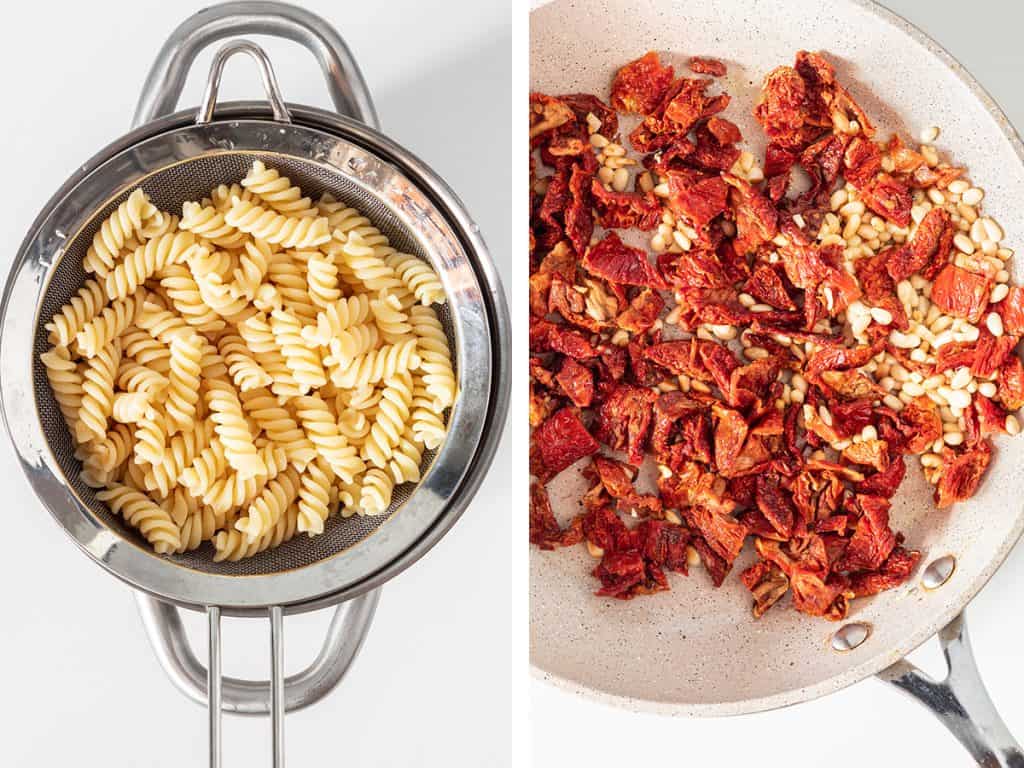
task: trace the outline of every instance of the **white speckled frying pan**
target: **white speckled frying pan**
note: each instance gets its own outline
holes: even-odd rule
[[[753,712],[806,701],[878,674],[930,706],[984,766],[1023,766],[1024,755],[1000,720],[978,679],[960,614],[1002,562],[1024,529],[1023,439],[1003,438],[977,496],[951,510],[937,510],[915,461],[892,509],[893,526],[925,554],[917,573],[904,587],[855,603],[845,625],[807,617],[781,604],[756,621],[750,615],[750,595],[735,576],[750,560],[741,560],[724,586],[716,591],[701,568],[687,578],[671,576],[671,591],[627,602],[593,596],[592,562],[584,548],[531,554],[531,655],[535,672],[558,685],[634,709],[693,715],[727,715]],[[727,62],[730,71],[721,86],[734,97],[726,116],[740,125],[751,151],[763,156],[763,138],[750,114],[763,76],[776,65],[791,63],[798,49],[822,50],[835,65],[839,77],[878,124],[883,136],[893,129],[915,138],[925,126],[941,126],[938,148],[968,168],[971,180],[986,190],[984,209],[1004,225],[1009,246],[1018,246],[1012,271],[1018,280],[1024,271],[1018,239],[1024,237],[1024,146],[996,104],[947,52],[903,19],[874,4],[860,0],[771,0],[700,3],[666,0],[554,0],[531,13],[531,89],[548,93],[591,92],[605,99],[616,68],[649,50],[660,51],[683,73],[689,55],[712,56]],[[938,633],[953,672],[944,683],[931,680],[902,660],[908,652]],[[565,471],[549,486],[556,515],[566,523],[586,485],[575,468]]]

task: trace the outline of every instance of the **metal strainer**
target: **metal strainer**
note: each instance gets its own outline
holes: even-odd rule
[[[19,250],[6,286],[0,316],[0,393],[5,421],[24,469],[39,498],[78,545],[107,570],[136,588],[144,624],[162,666],[177,686],[195,700],[208,702],[210,713],[210,765],[220,765],[220,711],[273,715],[275,766],[283,764],[283,712],[314,703],[338,683],[360,647],[379,597],[378,587],[420,557],[449,529],[473,496],[493,456],[508,405],[508,315],[501,289],[478,229],[451,190],[424,163],[379,133],[369,92],[343,41],[325,21],[303,9],[272,2],[235,2],[202,11],[181,25],[164,45],[146,81],[131,132],[90,159],[48,202]],[[185,555],[159,557],[78,479],[80,465],[38,356],[47,346],[43,325],[83,284],[82,258],[102,220],[139,185],[162,210],[179,211],[183,201],[200,199],[216,184],[240,180],[255,158],[277,168],[312,197],[326,191],[367,215],[398,248],[430,262],[440,276],[449,299],[440,315],[452,349],[460,395],[449,416],[449,436],[437,451],[424,454],[423,480],[411,491],[399,486],[386,516],[332,518],[319,538],[300,537],[248,560],[214,563],[210,544]],[[216,53],[201,107],[172,113],[194,56],[214,40],[249,32],[298,40],[318,57],[338,114],[283,102],[266,54],[250,41],[233,40]],[[220,676],[220,613],[271,617],[271,681],[245,681]],[[305,671],[284,679],[282,657],[282,616],[338,603],[321,653]],[[269,102],[215,103],[224,61],[242,51],[258,62]],[[176,605],[209,613],[209,663],[205,669],[188,646]]]

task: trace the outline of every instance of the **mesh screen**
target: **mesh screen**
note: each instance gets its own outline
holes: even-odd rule
[[[303,159],[272,154],[234,152],[207,155],[170,166],[121,191],[84,224],[53,268],[39,308],[33,359],[36,403],[43,431],[66,482],[101,521],[115,531],[149,549],[142,537],[96,499],[95,492],[79,480],[80,462],[74,458],[74,443],[51,391],[39,356],[49,347],[43,325],[77,292],[87,277],[81,264],[93,237],[105,218],[138,186],[142,187],[156,206],[163,210],[180,214],[183,201],[203,199],[216,184],[241,181],[255,158],[277,169],[313,199],[328,191],[338,200],[363,212],[389,239],[394,247],[428,260],[418,242],[384,204],[339,173]],[[326,521],[324,534],[311,538],[301,533],[280,546],[237,562],[213,563],[213,546],[208,542],[190,553],[163,556],[184,567],[220,575],[236,576],[261,575],[300,568],[341,552],[373,533],[409,499],[416,486],[406,483],[395,488],[391,507],[385,515],[343,517],[336,515]],[[437,308],[455,359],[456,347],[450,315],[446,305]],[[433,460],[435,451],[424,452],[422,470],[425,474]]]

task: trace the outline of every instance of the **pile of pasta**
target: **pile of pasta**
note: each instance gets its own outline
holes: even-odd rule
[[[419,481],[423,451],[439,447],[446,434],[445,415],[458,395],[449,346],[434,306],[446,302],[442,284],[427,262],[396,250],[367,218],[326,194],[314,202],[276,170],[256,161],[240,183],[218,185],[203,201],[183,203],[181,217],[159,210],[138,188],[102,223],[83,262],[91,277],[45,327],[52,347],[41,356],[55,397],[76,444],[82,479],[159,553],[182,553],[212,540],[215,560],[237,560],[276,546],[302,532],[317,536],[330,515],[381,514],[389,508],[396,485]]]

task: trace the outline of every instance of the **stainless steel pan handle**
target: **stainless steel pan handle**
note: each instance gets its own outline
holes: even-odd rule
[[[306,47],[317,59],[323,72],[331,98],[337,111],[375,128],[379,128],[379,121],[366,83],[344,40],[330,24],[312,12],[289,4],[277,2],[253,2],[246,0],[216,5],[196,13],[176,28],[161,49],[146,78],[132,124],[136,127],[174,111],[190,69],[198,53],[212,43],[227,37],[246,34],[261,34],[292,40]]]
[[[379,588],[337,607],[319,656],[301,673],[285,678],[283,671],[283,609],[279,605],[267,608],[271,629],[271,679],[254,681],[223,677],[221,670],[220,607],[208,606],[208,665],[203,667],[189,645],[177,607],[138,592],[137,600],[145,629],[163,669],[175,685],[190,698],[207,705],[209,714],[209,766],[221,767],[221,718],[223,710],[238,714],[272,715],[273,768],[284,768],[283,713],[313,704],[337,686],[359,651],[373,617],[379,597]],[[132,124],[133,128],[174,111],[195,56],[213,41],[240,34],[264,34],[295,40],[314,53],[320,64],[337,111],[377,129],[377,116],[366,84],[344,41],[326,21],[304,9],[278,2],[230,2],[200,11],[180,25],[165,42],[147,77]],[[237,53],[246,53],[258,63],[267,97],[277,122],[292,122],[267,55],[260,47],[246,40],[233,40],[215,54],[196,121],[201,124],[212,121],[221,77],[227,59]]]
[[[1005,725],[989,696],[979,673],[969,639],[964,615],[960,614],[937,634],[949,672],[945,679],[937,681],[906,660],[900,660],[879,674],[879,678],[912,697],[932,712],[971,754],[981,768],[1024,768],[1024,752]]]

